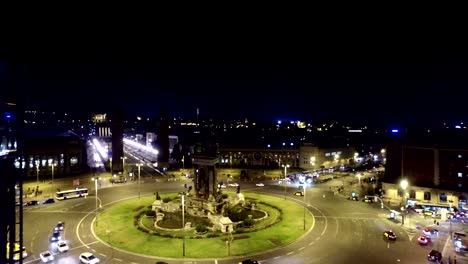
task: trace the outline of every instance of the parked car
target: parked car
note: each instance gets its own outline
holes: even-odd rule
[[[257,183],[256,186],[264,186],[264,184],[262,183]]]
[[[359,201],[359,197],[355,196],[350,196],[346,199],[354,201]]]
[[[304,192],[302,191],[296,191],[294,194],[294,195],[299,196],[304,196]]]

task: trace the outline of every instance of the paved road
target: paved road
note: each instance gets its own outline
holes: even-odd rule
[[[388,220],[388,208],[381,209],[379,203],[369,204],[346,200],[344,195],[333,195],[329,187],[339,183],[334,180],[307,189],[306,199],[307,209],[315,216],[315,226],[305,237],[285,247],[251,256],[265,263],[381,263],[427,263],[426,258],[428,251],[432,248],[439,248],[448,254],[450,250],[446,243],[448,235],[443,226],[439,228],[441,230],[438,242],[426,247],[419,246],[416,241],[419,231],[413,227],[418,223],[424,226],[430,224],[415,216],[410,222],[410,226]],[[158,258],[130,254],[105,245],[95,238],[90,227],[95,215],[95,197],[93,191],[87,199],[76,199],[24,209],[26,246],[31,253],[25,263],[37,262],[39,253],[46,248],[56,251],[47,240],[56,221],[65,221],[67,226],[64,235],[72,248],[71,252],[58,255],[55,263],[77,263],[77,256],[86,250],[94,253],[107,263],[154,263]],[[120,199],[137,196],[139,189],[143,195],[151,195],[156,191],[175,191],[183,188],[183,182],[165,181],[157,182],[153,179],[145,179],[140,188],[133,182],[113,185],[104,179],[98,192],[100,201],[103,207]],[[266,187],[255,187],[254,183],[242,183],[242,190],[251,188],[258,192],[264,192],[284,196],[284,188],[275,182],[265,182]],[[237,263],[243,256],[231,259],[191,260],[193,259],[169,260],[168,263]],[[40,185],[44,197],[36,198],[46,198],[48,192],[53,193],[53,189],[60,185],[63,190],[72,184],[72,180],[62,181],[56,180],[54,185],[46,183]],[[393,243],[389,243],[383,239],[382,232],[389,229],[395,230],[399,239]],[[92,191],[94,184],[90,179],[92,175],[81,177],[82,183]],[[295,199],[302,204],[304,198],[292,195],[294,188],[287,187],[287,199]],[[35,183],[26,183],[25,189],[35,185]],[[460,257],[457,263],[463,263]]]

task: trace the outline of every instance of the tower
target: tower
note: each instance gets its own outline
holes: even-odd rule
[[[118,173],[124,173],[124,165],[123,136],[123,115],[121,109],[115,109],[112,115],[111,120],[111,124],[112,130],[111,128],[112,138],[112,165],[111,167],[112,169],[111,174]]]
[[[165,111],[161,111],[158,121],[157,134],[157,141],[156,139],[157,147],[159,152],[158,157],[158,167],[165,168],[169,167],[169,120],[168,113]]]

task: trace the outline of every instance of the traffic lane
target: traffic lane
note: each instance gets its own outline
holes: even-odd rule
[[[82,216],[87,213],[91,207],[91,204],[86,205],[86,198],[79,198],[65,201],[61,201],[51,204],[43,205],[29,208],[25,210],[23,215],[24,219],[24,236],[23,236],[28,252],[31,252],[31,258],[38,258],[40,252],[48,249],[52,252],[57,252],[56,243],[50,243],[49,239],[53,232],[54,228],[59,221],[65,222],[65,229],[61,232],[62,238],[68,242],[70,247],[71,248],[79,245],[74,245],[76,240],[75,227]]]

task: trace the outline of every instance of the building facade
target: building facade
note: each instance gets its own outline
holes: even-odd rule
[[[468,148],[464,147],[462,143],[455,144],[399,141],[394,140],[389,143],[387,150],[387,162],[386,171],[383,182],[383,189],[387,198],[406,202],[406,198],[411,202],[423,204],[434,204],[454,206],[460,209],[468,210],[467,204],[468,191]],[[402,180],[408,181],[408,187],[404,190],[400,185]]]

